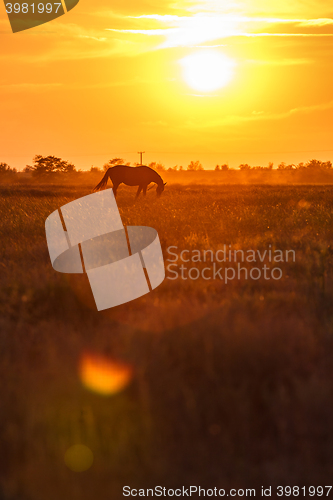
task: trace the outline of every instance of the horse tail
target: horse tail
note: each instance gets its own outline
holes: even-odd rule
[[[96,186],[93,191],[99,191],[103,189],[105,189],[106,186],[109,178],[111,179],[111,168],[109,168],[106,172],[102,179]]]

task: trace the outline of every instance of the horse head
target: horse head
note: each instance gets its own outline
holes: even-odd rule
[[[164,190],[164,186],[168,183],[164,182],[166,183],[159,184],[157,187],[156,192],[158,197],[161,196],[161,195]]]

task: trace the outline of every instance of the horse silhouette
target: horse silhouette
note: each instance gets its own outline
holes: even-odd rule
[[[108,180],[110,179],[113,185],[114,194],[116,197],[118,186],[122,183],[129,186],[138,186],[136,196],[137,198],[142,190],[145,196],[149,184],[154,183],[158,185],[156,190],[157,196],[161,195],[166,184],[158,173],[154,170],[147,166],[141,166],[133,167],[122,165],[117,165],[108,169],[102,179],[93,190],[98,191],[106,188]]]

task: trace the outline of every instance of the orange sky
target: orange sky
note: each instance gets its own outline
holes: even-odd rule
[[[35,154],[52,154],[74,162],[77,168],[88,169],[93,165],[100,166],[112,157],[120,156],[131,162],[138,161],[137,151],[145,150],[144,163],[160,161],[168,167],[182,164],[185,168],[191,160],[200,160],[205,168],[214,168],[217,162],[236,167],[241,163],[258,164],[305,161],[314,157],[322,160],[333,159],[332,129],[333,117],[332,72],[333,64],[333,6],[331,0],[250,0],[223,2],[219,0],[181,0],[177,2],[156,0],[80,0],[78,5],[64,16],[40,27],[12,35],[3,3],[0,4],[1,118],[0,160],[20,169],[31,162]],[[225,87],[209,92],[199,92],[188,85],[183,76],[180,60],[191,54],[210,50],[222,54],[234,63],[233,77]]]

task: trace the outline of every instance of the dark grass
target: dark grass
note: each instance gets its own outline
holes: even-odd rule
[[[155,292],[130,303],[98,314],[85,276],[55,273],[50,265],[44,231],[45,218],[56,208],[91,191],[89,186],[5,186],[0,189],[0,261],[1,281],[0,300],[1,394],[0,398],[2,497],[6,500],[48,500],[121,499],[123,485],[138,487],[197,485],[204,487],[243,488],[280,485],[328,485],[333,471],[333,350],[332,279],[333,245],[333,186],[170,186],[158,201],[153,192],[135,202],[133,189],[119,189],[118,203],[124,224],[152,226],[158,230],[164,252],[172,245],[182,249],[217,249],[225,244],[244,249],[296,249],[296,263],[282,263],[283,277],[280,281],[203,281],[166,280]],[[132,364],[134,371],[133,381],[125,390],[113,396],[103,397],[84,388],[80,382],[78,364],[83,352],[97,353]],[[65,467],[63,457],[68,447],[80,441],[90,447],[96,457],[93,466],[85,473],[74,473]]]

